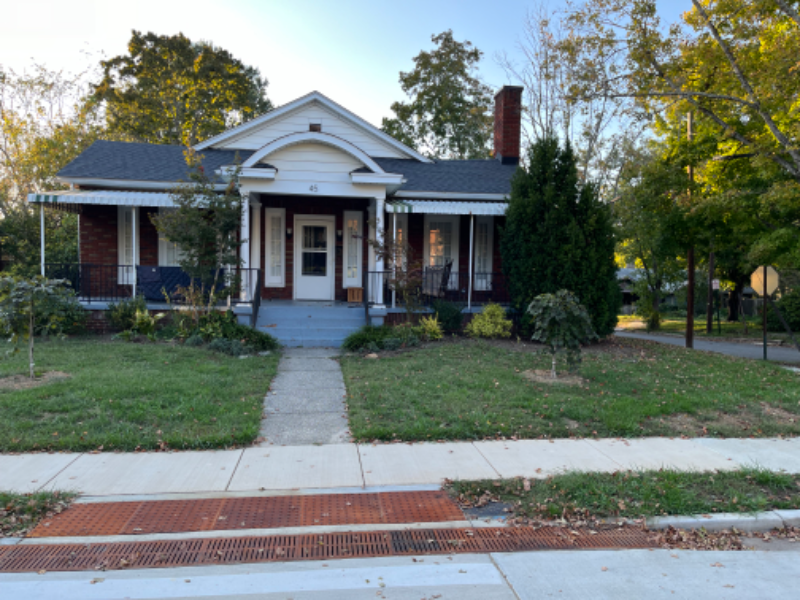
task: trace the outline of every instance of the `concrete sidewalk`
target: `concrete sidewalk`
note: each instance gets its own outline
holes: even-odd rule
[[[763,347],[760,342],[742,343],[719,341],[708,341],[694,337],[694,349],[704,351],[718,353],[734,357],[758,360],[763,359]],[[638,339],[682,347],[685,345],[684,337],[642,333],[635,333],[623,331],[615,331],[614,336],[623,338]],[[791,364],[800,364],[800,354],[794,346],[785,347],[781,346],[768,346],[768,360],[776,362]]]
[[[443,479],[485,479],[520,476],[542,478],[569,470],[613,472],[622,469],[667,467],[682,470],[720,470],[754,466],[800,473],[800,439],[690,439],[644,438],[636,439],[494,441],[408,444],[350,444],[258,447],[241,450],[152,453],[42,454],[0,455],[0,490],[24,492],[53,489],[72,490],[91,496],[315,490],[329,488],[354,488],[440,484]]]

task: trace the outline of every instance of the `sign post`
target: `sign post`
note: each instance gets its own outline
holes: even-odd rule
[[[763,349],[763,359],[767,361],[767,303],[769,296],[777,290],[779,278],[777,272],[773,267],[765,265],[756,269],[751,275],[751,286],[755,292],[761,294],[763,299],[762,308]]]

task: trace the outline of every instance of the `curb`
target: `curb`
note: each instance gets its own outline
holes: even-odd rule
[[[653,517],[646,520],[647,527],[651,529],[664,529],[671,527],[678,529],[698,529],[703,528],[708,531],[715,532],[733,528],[745,532],[761,532],[791,526],[800,527],[800,510],[776,510],[756,513],[727,513],[681,516],[671,516]]]

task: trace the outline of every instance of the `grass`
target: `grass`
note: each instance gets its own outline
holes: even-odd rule
[[[759,340],[763,338],[763,331],[760,320],[749,319],[746,332],[743,322],[727,322],[723,320],[718,325],[715,319],[711,334],[706,332],[706,321],[704,315],[695,318],[694,329],[695,337],[722,338],[731,338]],[[671,318],[667,317],[661,323],[659,330],[652,332],[654,334],[685,334],[686,328],[686,318]],[[645,331],[646,327],[640,317],[633,315],[619,316],[619,326],[628,331]],[[790,336],[783,332],[774,332],[768,331],[767,336],[770,341],[778,340],[791,342]]]
[[[514,517],[535,520],[544,520],[562,517],[594,518],[624,517],[635,518],[665,515],[694,515],[714,513],[745,512],[800,508],[800,475],[776,473],[759,469],[747,469],[739,471],[708,473],[675,472],[670,470],[652,471],[631,471],[611,473],[568,473],[539,480],[510,479],[495,481],[461,481],[448,483],[448,491],[467,506],[480,506],[490,501],[509,503]]]
[[[55,491],[38,492],[27,494],[22,494],[0,491],[0,538],[11,536],[21,536],[33,528],[44,518],[63,511],[78,494]]]
[[[528,369],[547,369],[551,358],[534,345],[491,343],[462,340],[429,344],[422,349],[392,354],[382,354],[379,360],[367,360],[359,356],[346,356],[341,360],[348,392],[351,430],[358,440],[459,440],[503,438],[562,438],[578,436],[617,437],[696,435],[731,437],[800,435],[800,376],[775,365],[695,351],[638,340],[618,338],[584,351],[581,385],[532,382],[521,376]]]
[[[94,337],[36,342],[36,372],[62,371],[70,375],[68,379],[52,380],[31,389],[0,389],[0,451],[15,452],[38,450],[83,450],[190,449],[219,448],[251,443],[259,433],[263,398],[277,369],[278,354],[241,359],[202,349],[164,343],[129,343]],[[26,354],[18,354],[0,362],[0,377],[27,373]]]

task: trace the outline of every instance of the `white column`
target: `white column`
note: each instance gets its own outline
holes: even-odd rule
[[[393,235],[392,241],[393,253],[393,262],[392,266],[393,278],[396,282],[397,261],[399,257],[397,255],[397,213],[393,211],[392,213]],[[396,290],[392,289],[392,308],[396,308]]]
[[[256,269],[261,269],[261,230],[263,222],[261,202],[260,201],[252,205],[252,221],[251,226],[252,232],[251,254],[251,268]],[[255,273],[250,279],[256,286],[257,277]],[[258,294],[261,290],[255,290]],[[262,279],[262,287],[263,285],[263,277]]]
[[[385,199],[382,197],[376,197],[376,210],[375,219],[376,227],[375,238],[379,246],[383,249],[384,240],[385,206]],[[376,299],[376,307],[383,308],[382,300],[383,282],[383,275],[380,274],[375,277]],[[384,259],[381,252],[376,255],[375,262],[375,270],[382,274],[385,268]]]
[[[374,302],[376,297],[374,290],[374,276],[370,275],[375,270],[375,249],[370,242],[367,247],[368,254],[367,277],[367,283],[368,287],[367,292],[369,301]],[[375,216],[375,198],[369,200],[370,202],[367,211],[367,218],[368,228],[367,233],[369,242],[375,240],[375,228],[374,224]]]
[[[44,276],[45,274],[45,226],[44,207],[43,202],[40,206],[40,267],[41,275]]]
[[[136,265],[138,264],[137,247],[137,221],[138,207],[134,206],[131,210],[132,248],[132,274],[131,276],[133,297],[136,298],[137,278],[137,272]]]
[[[249,193],[242,191],[242,212],[240,236],[241,243],[240,247],[241,267],[246,270],[250,267],[250,214]],[[249,297],[250,282],[249,281],[249,272],[246,271],[242,279],[242,287],[240,295],[242,301],[246,301]]]
[[[475,219],[474,214],[470,214],[470,234],[469,257],[469,273],[468,296],[468,310],[471,310],[471,304],[473,285],[473,277],[474,267],[473,263],[474,249],[474,221]]]

